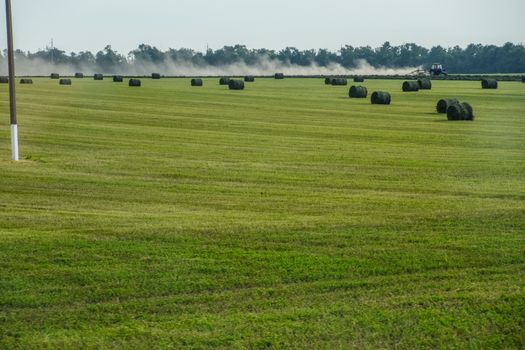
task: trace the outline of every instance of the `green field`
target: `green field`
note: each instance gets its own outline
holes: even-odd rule
[[[348,98],[348,87],[325,86],[323,79],[259,79],[242,91],[231,91],[208,78],[203,88],[190,88],[188,79],[143,80],[142,88],[85,78],[66,88],[53,79],[36,79],[33,86],[17,85],[22,162],[10,162],[10,153],[7,85],[0,86],[0,245],[0,349],[367,349],[398,348],[517,349],[525,347],[525,83],[502,82],[498,90],[481,90],[479,82],[435,81],[433,90],[402,94],[400,81],[371,80],[364,83],[370,91],[392,91],[393,105],[383,106]],[[475,122],[450,122],[434,112],[437,99],[454,96],[473,105],[476,117]]]

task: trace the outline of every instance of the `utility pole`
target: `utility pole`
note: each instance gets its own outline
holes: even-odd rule
[[[16,107],[15,75],[14,51],[12,21],[11,0],[6,0],[6,13],[7,31],[8,53],[9,86],[10,106],[10,117],[11,135],[12,157],[13,161],[19,161],[18,136],[18,131]]]

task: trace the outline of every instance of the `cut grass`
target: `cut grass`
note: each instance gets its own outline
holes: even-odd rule
[[[187,79],[142,80],[143,87],[134,89],[108,81],[75,80],[73,86],[63,87],[51,79],[34,79],[33,86],[17,86],[22,162],[9,162],[8,117],[0,119],[0,312],[0,349],[192,348],[329,348],[521,348],[525,346],[525,84],[501,82],[498,90],[481,90],[478,82],[433,81],[433,90],[404,95],[398,81],[367,80],[368,91],[390,91],[392,106],[370,105],[369,100],[348,99],[348,87],[326,87],[321,79],[259,79],[242,91],[230,91],[218,85],[217,79],[205,79],[203,89],[191,89]],[[445,116],[434,113],[437,100],[450,97],[469,102],[475,108],[476,122],[447,122]],[[0,86],[0,97],[7,102],[7,86]],[[0,111],[7,117],[7,104],[1,104]]]

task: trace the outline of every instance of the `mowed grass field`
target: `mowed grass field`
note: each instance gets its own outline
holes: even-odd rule
[[[243,91],[230,91],[215,79],[205,79],[203,88],[190,88],[188,79],[143,80],[142,88],[89,79],[74,79],[71,87],[59,86],[56,80],[36,79],[33,86],[17,85],[22,162],[10,162],[10,151],[7,84],[0,86],[0,233],[0,349],[377,349],[396,348],[519,349],[525,346],[525,83],[501,83],[498,90],[481,90],[479,82],[434,81],[433,91],[401,93],[401,81],[369,80],[363,84],[369,91],[390,90],[393,101],[391,106],[371,105],[368,99],[348,99],[348,87],[325,86],[323,79],[258,79]],[[439,98],[456,97],[473,105],[476,117],[475,122],[449,122],[434,110]]]

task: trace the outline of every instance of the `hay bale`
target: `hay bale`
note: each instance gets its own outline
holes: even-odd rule
[[[28,78],[24,78],[20,80],[20,84],[33,84],[33,80]]]
[[[59,84],[60,85],[72,85],[72,83],[71,79],[60,79]]]
[[[474,119],[474,115],[472,106],[468,103],[466,102],[461,103],[461,104],[466,112],[467,112],[465,121],[466,120],[471,121],[475,120]]]
[[[457,104],[450,106],[447,111],[447,119],[451,121],[465,120],[468,113],[468,112],[464,107],[462,104]]]
[[[129,82],[129,86],[132,87],[140,87],[141,85],[141,80],[137,79],[130,79]]]
[[[419,89],[426,90],[431,90],[432,86],[431,80],[428,78],[420,78],[417,80],[419,87]]]
[[[419,91],[420,88],[418,82],[416,81],[404,81],[402,87],[403,92],[415,92]]]
[[[94,80],[100,81],[104,79],[104,78],[103,74],[94,74]]]
[[[488,78],[483,78],[485,79],[481,79],[481,84],[483,89],[497,89],[498,87],[498,83],[496,79]]]
[[[332,81],[335,79],[332,77],[326,77],[325,80],[325,85],[332,85]]]
[[[336,78],[332,80],[332,85],[335,86],[346,86],[348,83],[346,78]]]
[[[123,78],[124,80],[123,76],[119,75],[113,75],[113,82],[118,83],[119,83],[123,82]]]
[[[152,73],[152,79],[159,80],[157,79],[161,79],[161,74],[159,73]]]
[[[284,79],[284,73],[275,73],[274,78],[280,80]]]
[[[2,76],[1,78],[0,76],[0,83],[3,84],[8,84],[9,82],[9,78],[7,77]]]
[[[363,83],[365,81],[364,77],[360,76],[354,76],[353,81],[359,83]]]
[[[219,84],[222,85],[229,85],[229,83],[231,79],[232,78],[226,77],[221,77],[219,81]]]
[[[450,121],[457,121],[464,120],[473,121],[474,119],[473,109],[470,104],[469,104],[465,102],[464,103],[460,103],[452,105],[447,109],[447,119]]]
[[[195,78],[191,80],[191,86],[198,87],[203,86],[203,81],[204,80]]]
[[[349,97],[352,98],[366,98],[368,93],[367,90],[367,88],[362,86],[352,86],[349,91]]]
[[[53,79],[59,79],[60,77],[61,76],[57,73],[51,73],[50,78]]]
[[[244,79],[245,82],[255,82],[255,77],[253,76],[245,76]]]
[[[450,106],[455,104],[459,104],[459,100],[455,99],[442,99],[438,101],[436,108],[438,113],[445,114]]]
[[[374,92],[371,97],[371,103],[374,104],[384,104],[389,105],[391,102],[391,95],[389,94],[391,93],[378,91],[379,92]]]
[[[84,78],[84,74],[79,72],[75,73],[75,78]]]
[[[230,80],[228,85],[230,90],[244,90],[245,85],[243,80]]]

